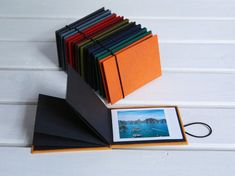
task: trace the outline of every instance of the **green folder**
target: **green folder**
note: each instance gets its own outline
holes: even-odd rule
[[[91,85],[91,87],[95,89],[95,88],[92,83],[92,79],[90,79],[92,70],[89,70],[89,68],[93,68],[88,65],[89,61],[87,57],[86,58],[85,48],[91,45],[97,44],[90,40],[88,42],[81,46],[80,45],[79,51],[81,62],[81,74],[84,79]],[[93,38],[95,40],[101,42],[107,38],[112,36],[114,33],[118,32],[124,28],[130,25],[133,25],[133,23],[129,23],[127,20],[127,23],[122,23],[124,24],[116,28],[112,29],[109,31],[98,36]]]
[[[76,65],[80,66],[79,67],[78,69],[80,73],[82,78],[85,79],[84,66],[83,48],[91,44],[93,44],[93,41],[89,39],[86,40],[80,43],[75,45],[75,51],[77,58],[76,56],[75,60],[80,63]],[[128,25],[129,24],[129,20],[126,19],[115,25],[113,27],[106,31],[94,37],[94,38],[92,39],[99,40],[105,37],[106,36],[111,34],[115,32]]]

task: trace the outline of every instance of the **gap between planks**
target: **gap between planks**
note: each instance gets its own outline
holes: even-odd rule
[[[206,20],[213,21],[235,21],[235,17],[211,17],[192,17],[174,16],[127,16],[124,18],[134,20],[150,19],[153,20],[191,20],[195,21],[197,20],[208,21]],[[42,17],[38,16],[32,17],[28,16],[0,16],[0,19],[32,19],[53,20],[77,20],[82,18],[85,16],[69,17]],[[119,15],[118,13],[117,15]]]
[[[209,69],[192,68],[162,68],[162,71],[166,73],[200,73],[206,73],[223,74],[235,74],[235,69],[213,69],[207,68]],[[0,65],[0,71],[63,71],[62,69],[58,67],[52,68],[29,68],[11,67],[1,67]]]
[[[159,44],[188,44],[213,44],[211,45],[216,44],[235,44],[235,40],[160,40],[159,38]],[[0,42],[42,42],[40,43],[47,42],[55,42],[55,40],[20,40],[4,39],[0,39]]]
[[[162,106],[176,106],[180,108],[190,108],[190,109],[195,108],[208,109],[206,108],[215,109],[219,108],[222,109],[235,109],[235,103],[228,103],[224,102],[220,103],[208,103],[203,102],[191,103],[187,102],[183,103],[180,102],[164,103],[163,104],[159,103],[153,104],[155,103],[142,104],[138,104],[130,102],[129,103],[128,105],[113,105],[107,104],[105,105],[109,108],[114,108],[123,107],[127,106],[127,107],[131,105],[134,106],[147,106],[151,105]],[[37,102],[29,101],[30,102],[22,101],[23,102],[17,101],[1,101],[0,99],[0,105],[37,105]]]
[[[150,147],[140,148],[124,148],[126,149],[121,148],[111,149],[114,150],[120,150],[137,151],[166,151],[164,150],[173,151],[219,151],[227,151],[227,152],[231,151],[235,151],[235,145],[227,144],[192,144],[191,142],[191,144],[184,146],[158,146],[154,148],[153,147],[149,148]],[[27,148],[32,147],[27,144],[23,143],[1,143],[1,140],[0,142],[0,148]],[[76,151],[79,152],[83,152],[81,151]]]

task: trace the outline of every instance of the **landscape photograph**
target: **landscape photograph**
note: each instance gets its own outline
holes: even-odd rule
[[[165,137],[169,136],[168,126],[167,125],[167,121],[165,117],[164,110],[154,109],[153,110],[149,109],[150,110],[135,110],[121,111],[117,112],[119,133],[120,139],[129,138],[139,138],[158,137]]]

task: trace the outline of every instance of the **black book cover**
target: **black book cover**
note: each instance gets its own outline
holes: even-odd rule
[[[60,149],[77,148],[109,147],[112,142],[112,138],[111,121],[109,117],[110,112],[101,100],[97,97],[95,93],[80,77],[70,66],[68,70],[67,94],[66,99],[63,99],[39,94],[35,124],[33,142],[33,151],[42,150]]]

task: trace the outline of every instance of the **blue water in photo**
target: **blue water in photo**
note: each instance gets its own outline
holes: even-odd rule
[[[120,138],[132,138],[151,137],[160,137],[169,136],[169,133],[166,118],[165,120],[164,110],[159,110],[153,109],[155,110],[140,110],[120,111],[118,113],[118,121]]]

